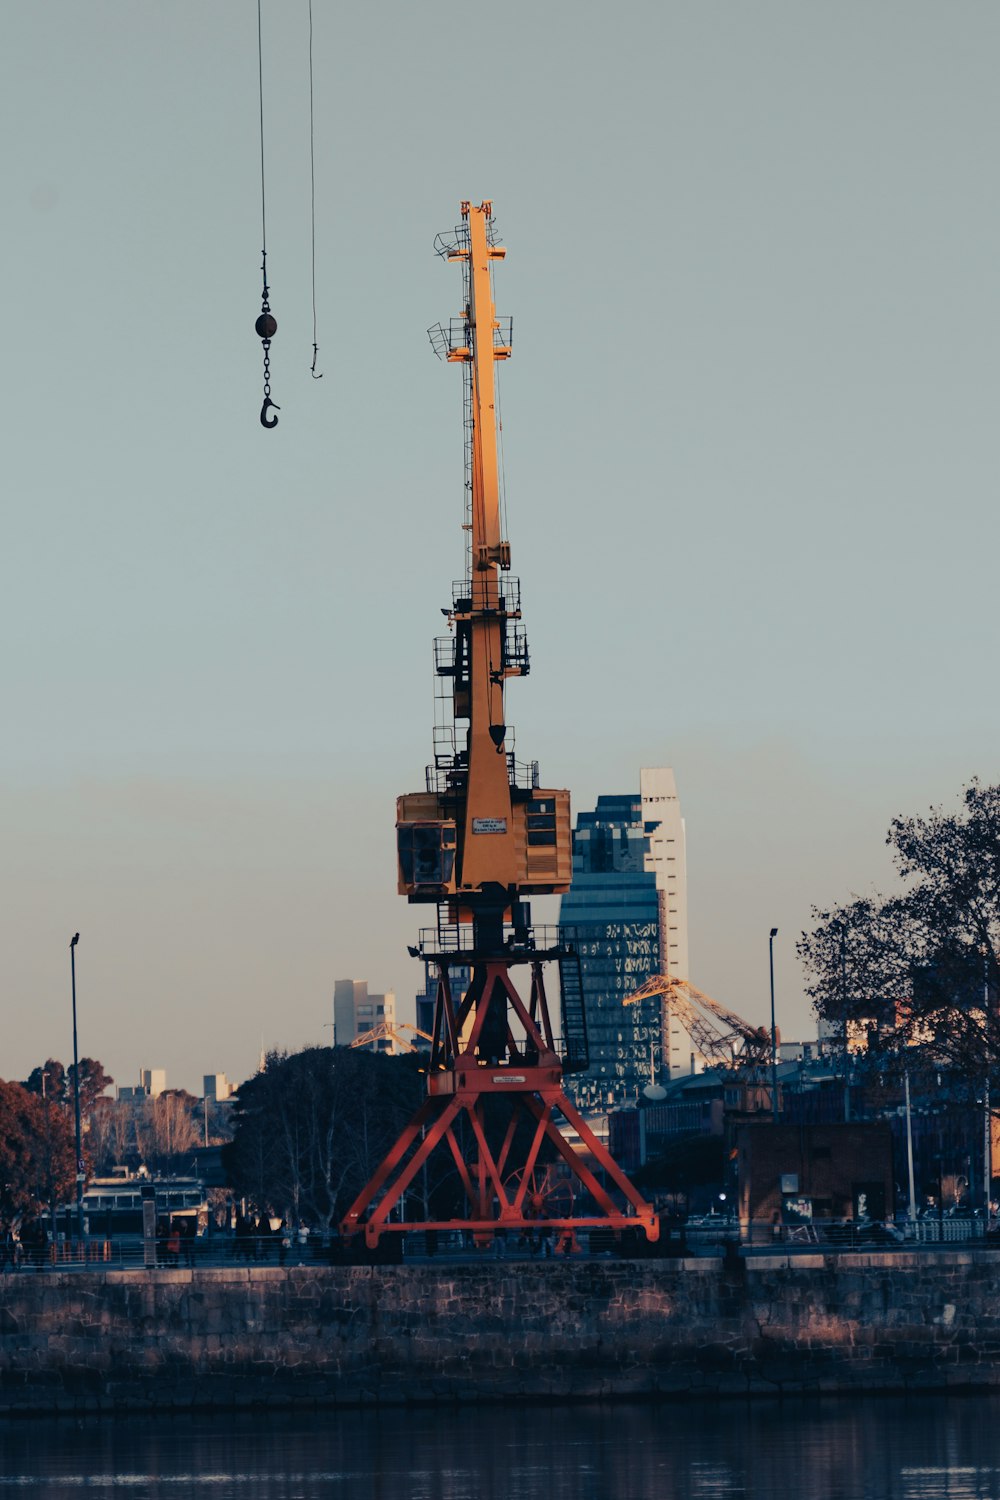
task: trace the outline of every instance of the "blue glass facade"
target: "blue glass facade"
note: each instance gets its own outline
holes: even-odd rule
[[[573,942],[580,956],[591,1065],[589,1071],[567,1081],[579,1104],[596,1107],[632,1103],[651,1079],[651,1049],[655,1049],[658,1074],[661,1054],[661,1003],[658,998],[625,1007],[624,998],[660,969],[660,903],[655,874],[644,869],[650,830],[642,822],[642,805],[639,796],[600,796],[594,811],[579,814],[573,837],[573,876],[571,889],[561,900],[560,923],[565,940]]]

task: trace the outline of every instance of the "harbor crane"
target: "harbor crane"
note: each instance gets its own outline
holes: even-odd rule
[[[464,295],[461,315],[430,331],[436,353],[463,369],[466,431],[465,568],[446,609],[449,636],[435,642],[435,667],[446,688],[447,722],[438,725],[424,790],[405,794],[397,802],[398,889],[410,902],[434,909],[436,920],[412,950],[437,978],[426,1099],[346,1215],[340,1229],[375,1248],[383,1234],[409,1229],[470,1231],[481,1246],[499,1231],[547,1229],[568,1240],[578,1228],[641,1229],[650,1242],[658,1237],[658,1219],[563,1092],[563,1072],[587,1066],[586,1037],[578,956],[531,924],[529,896],[566,892],[572,871],[569,791],[541,787],[536,763],[518,763],[504,702],[507,680],[529,673],[529,652],[521,620],[519,583],[511,573],[511,547],[502,530],[496,368],[511,355],[511,324],[495,314],[492,274],[507,252],[498,242],[491,202],[462,202],[460,225],[435,241],[440,257],[461,271]],[[413,1181],[437,1152],[454,1168],[464,1194],[464,1211],[448,1221],[392,1218]],[[563,1036],[559,1047],[542,972],[549,961],[559,966]],[[575,1193],[538,1188],[553,1166],[582,1196],[581,1213],[574,1215]],[[557,1127],[560,1115],[577,1134],[587,1154],[576,1152]],[[513,979],[518,968],[531,976],[526,998]],[[457,981],[457,969],[472,971],[464,996]]]
[[[350,1044],[352,1049],[362,1049],[370,1047],[381,1041],[388,1041],[405,1053],[415,1053],[421,1050],[417,1038],[424,1042],[430,1043],[432,1039],[430,1034],[411,1024],[403,1022],[397,1023],[383,1020],[365,1032],[356,1037]]]
[[[688,979],[661,973],[652,976],[640,987],[622,998],[626,1006],[659,996],[664,1002],[664,1036],[669,1033],[669,1018],[673,1016],[680,1020],[698,1053],[719,1067],[736,1070],[743,1075],[771,1066],[772,1040],[769,1028],[755,1026],[699,989]]]

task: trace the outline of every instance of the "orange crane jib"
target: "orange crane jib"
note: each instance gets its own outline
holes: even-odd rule
[[[510,355],[493,302],[492,268],[507,252],[493,242],[491,203],[462,205],[463,221],[446,250],[445,259],[463,268],[464,307],[447,335],[446,359],[462,366],[470,431],[467,576],[456,587],[448,614],[452,648],[438,657],[438,673],[450,678],[455,724],[467,723],[464,741],[456,734],[454,754],[437,755],[427,791],[402,795],[397,802],[398,889],[413,902],[434,902],[453,896],[459,908],[485,886],[505,888],[512,896],[567,891],[572,875],[570,803],[568,790],[540,790],[531,775],[518,777],[505,710],[505,680],[527,672],[527,647],[518,623],[521,617],[518,582],[510,577],[511,549],[501,530],[496,364]]]

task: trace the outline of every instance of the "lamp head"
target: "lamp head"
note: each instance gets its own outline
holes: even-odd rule
[[[72,938],[69,946],[72,949],[79,943],[80,935],[78,931]]]
[[[773,939],[778,933],[778,929],[775,927],[770,930],[770,938]]]

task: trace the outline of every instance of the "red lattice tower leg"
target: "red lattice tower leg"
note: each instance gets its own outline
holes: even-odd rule
[[[449,971],[452,964],[469,961],[467,952],[436,955],[439,973],[426,1099],[347,1214],[340,1228],[349,1237],[363,1230],[367,1245],[374,1249],[383,1233],[413,1230],[467,1230],[483,1245],[499,1230],[554,1231],[564,1247],[574,1243],[577,1229],[642,1229],[649,1241],[658,1239],[658,1219],[565,1094],[543,979],[542,964],[560,953],[525,951],[478,956],[468,991],[457,1008],[453,1002]],[[444,1148],[449,1152],[466,1200],[466,1216],[446,1220],[390,1218],[423,1168]],[[538,1169],[558,1163],[573,1189],[568,1197],[538,1190]],[[517,964],[531,967],[531,994],[526,1005],[509,973]],[[573,1200],[582,1188],[594,1206],[592,1213],[573,1213]],[[577,1151],[557,1127],[561,1115],[582,1143]]]

